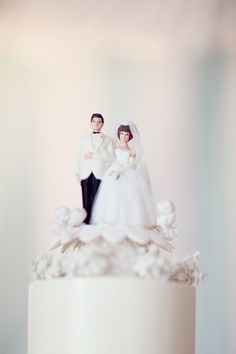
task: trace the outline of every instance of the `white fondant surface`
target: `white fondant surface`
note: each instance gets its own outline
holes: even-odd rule
[[[188,285],[171,283],[162,283],[155,280],[115,277],[88,277],[73,279],[61,279],[46,281],[37,281],[30,284],[29,295],[28,349],[28,354],[194,354],[195,318],[195,288]]]

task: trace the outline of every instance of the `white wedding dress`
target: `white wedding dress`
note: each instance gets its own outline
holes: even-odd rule
[[[156,208],[153,200],[150,183],[148,178],[137,163],[132,149],[115,148],[115,160],[112,164],[106,171],[100,185],[94,204],[90,222],[94,225],[108,225],[135,226],[148,228],[154,226],[156,223]]]

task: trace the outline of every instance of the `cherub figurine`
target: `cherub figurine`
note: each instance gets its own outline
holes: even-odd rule
[[[102,133],[101,131],[104,124],[104,120],[103,116],[99,113],[94,113],[91,118],[91,124],[92,132],[83,137],[80,142],[79,149],[79,154],[76,172],[77,178],[81,185],[82,191],[82,196],[83,208],[87,211],[87,216],[84,222],[88,224],[90,223],[91,212],[96,194],[98,190],[101,180],[108,165],[112,160],[113,154],[113,150],[112,139],[108,136]]]

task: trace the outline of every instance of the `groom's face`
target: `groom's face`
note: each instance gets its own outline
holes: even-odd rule
[[[102,119],[97,117],[94,117],[91,122],[91,126],[93,131],[96,132],[100,132],[102,128],[103,124]]]

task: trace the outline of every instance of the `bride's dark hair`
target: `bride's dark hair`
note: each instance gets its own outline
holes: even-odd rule
[[[117,131],[117,135],[119,139],[120,137],[120,133],[123,132],[128,132],[129,134],[129,139],[130,141],[133,137],[132,133],[130,129],[129,125],[120,125]]]

